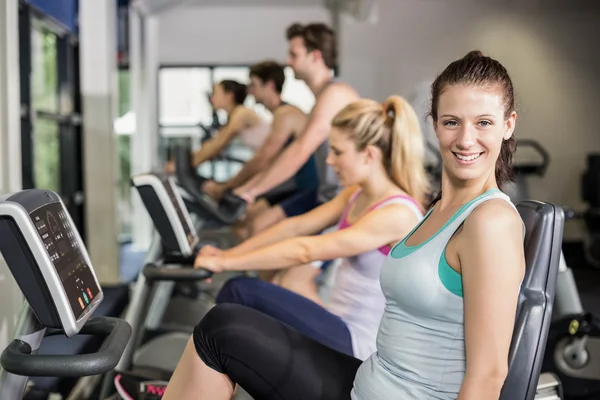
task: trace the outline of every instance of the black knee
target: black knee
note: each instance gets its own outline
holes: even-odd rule
[[[220,291],[216,298],[216,303],[218,304],[229,303],[246,305],[250,306],[252,302],[252,293],[253,283],[258,279],[250,277],[236,277],[227,281]]]
[[[220,373],[226,373],[227,357],[228,352],[226,347],[230,338],[237,334],[238,328],[236,322],[239,318],[240,313],[244,313],[245,307],[235,304],[221,304],[212,308],[194,328],[193,337],[194,346],[198,355],[206,365]]]

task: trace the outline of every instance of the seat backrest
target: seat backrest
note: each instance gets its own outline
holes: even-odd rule
[[[500,400],[534,400],[550,326],[560,258],[564,225],[564,215],[561,208],[548,203],[528,200],[518,203],[517,208],[526,227],[524,244],[526,264],[526,271],[522,284],[509,357],[509,370],[501,394]]]

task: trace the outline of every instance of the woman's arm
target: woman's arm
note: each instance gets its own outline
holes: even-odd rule
[[[258,117],[254,111],[242,106],[239,106],[233,111],[227,124],[220,129],[216,136],[204,143],[197,152],[194,153],[192,162],[195,168],[204,162],[212,159],[221,153],[222,151],[237,134],[243,129],[250,125],[257,120],[254,116]]]
[[[357,188],[347,188],[330,201],[304,214],[291,218],[287,218],[281,222],[276,224],[243,242],[239,245],[222,253],[223,256],[230,256],[246,254],[252,251],[272,244],[287,239],[299,236],[304,236],[316,234],[332,226],[339,221],[347,205],[349,199]]]
[[[401,240],[417,224],[418,220],[412,211],[403,205],[392,204],[370,212],[350,227],[322,235],[292,238],[244,254],[231,256],[227,254],[220,258],[219,264],[213,265],[218,270],[229,270],[233,271],[283,269],[318,260],[327,260],[357,255]]]
[[[512,338],[519,293],[525,269],[523,238],[523,227],[521,219],[512,207],[503,200],[490,200],[476,208],[465,222],[462,230],[457,238],[457,247],[463,283],[465,323],[466,373],[457,400],[498,399],[507,374],[509,349]]]
[[[252,159],[248,161],[238,173],[238,174],[223,184],[223,190],[234,189],[244,184],[267,167],[269,163],[277,157],[284,147],[287,140],[293,135],[295,126],[298,120],[294,116],[295,111],[290,107],[286,107],[282,110],[277,110],[274,115],[270,131],[265,141],[255,154]]]

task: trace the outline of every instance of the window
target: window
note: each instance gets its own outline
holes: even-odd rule
[[[208,97],[214,84],[224,79],[232,79],[247,84],[249,80],[249,66],[228,66],[200,67],[162,67],[159,73],[159,110],[161,130],[165,137],[174,136],[187,136],[196,135],[201,132],[193,127],[198,124],[210,125],[212,121],[212,109]],[[302,81],[295,78],[292,69],[288,67],[284,70],[286,74],[286,82],[283,89],[282,99],[295,105],[308,113],[314,105],[314,96],[306,84]],[[267,120],[271,119],[270,112],[261,105],[256,104],[252,96],[248,96],[245,104],[254,109]],[[220,115],[221,123],[227,117]]]
[[[60,132],[59,125],[54,117],[59,113],[58,86],[57,36],[33,24],[31,31],[31,72],[30,76],[31,82],[31,107],[35,112],[32,116],[32,136],[31,140],[32,150],[33,183],[37,188],[51,190],[61,194],[60,143]]]
[[[301,109],[306,113],[310,113],[314,105],[315,101],[314,95],[304,81],[295,78],[293,70],[287,66],[285,69],[285,74],[286,80],[282,92],[282,100],[294,105]]]
[[[31,83],[32,107],[36,110],[42,110],[46,112],[55,113],[59,111],[57,91],[58,85],[57,38],[54,34],[33,28],[31,32]]]
[[[24,189],[35,188],[53,190],[61,197],[77,228],[85,242],[83,180],[81,145],[82,141],[80,112],[81,108],[79,72],[79,48],[76,34],[67,27],[26,2],[19,2],[19,48],[21,112],[21,160],[22,184]]]
[[[60,149],[59,124],[55,121],[43,118],[34,119],[33,127],[34,127],[33,143],[34,175],[34,180],[37,188],[54,191],[58,193],[61,193],[60,158]]]
[[[212,122],[212,112],[208,96],[212,90],[211,70],[208,68],[200,67],[198,68],[169,68],[161,69],[159,76],[159,106],[160,124],[163,126],[191,126],[200,123],[209,126]]]
[[[122,241],[127,241],[131,235],[132,229],[132,224],[131,217],[132,213],[131,198],[131,187],[130,183],[131,175],[131,162],[130,151],[131,135],[135,129],[134,126],[135,119],[131,109],[130,82],[130,73],[128,69],[120,69],[118,73],[119,94],[118,111],[119,118],[115,123],[115,137],[119,163],[119,170],[117,198],[117,206],[119,218],[119,235]]]
[[[118,73],[119,99],[119,117],[121,117],[128,113],[131,109],[130,90],[130,74],[128,69],[120,69]]]

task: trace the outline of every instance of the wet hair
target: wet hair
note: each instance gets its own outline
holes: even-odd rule
[[[333,69],[337,66],[337,60],[338,54],[336,34],[333,30],[323,23],[313,23],[305,25],[299,23],[295,23],[287,28],[286,35],[287,41],[297,37],[301,37],[308,52],[319,51],[325,64],[328,68]]]
[[[268,60],[252,65],[250,68],[249,76],[254,76],[259,79],[264,83],[273,82],[275,89],[277,93],[281,94],[285,81],[284,66],[274,61]]]
[[[392,96],[382,104],[376,101],[368,99],[362,99],[350,104],[340,111],[332,120],[332,127],[340,129],[347,133],[356,144],[357,150],[362,151],[369,145],[377,146],[382,152],[384,165],[390,177],[396,185],[407,193],[422,205],[425,205],[426,197],[429,190],[429,181],[424,165],[424,144],[419,119],[413,108],[404,98],[397,96]]]
[[[437,124],[439,98],[447,86],[456,85],[497,87],[502,91],[504,103],[504,116],[507,120],[515,110],[515,95],[512,81],[506,69],[500,62],[485,55],[481,52],[476,50],[470,52],[462,58],[451,63],[434,81],[431,88],[432,101],[430,115]],[[512,136],[502,142],[500,153],[496,162],[495,173],[496,181],[499,187],[513,179],[512,159],[517,146],[516,139]]]
[[[235,105],[239,105],[243,104],[247,96],[247,86],[234,80],[226,80],[219,81],[219,84],[222,88],[225,93],[229,93],[233,94],[233,97]]]

